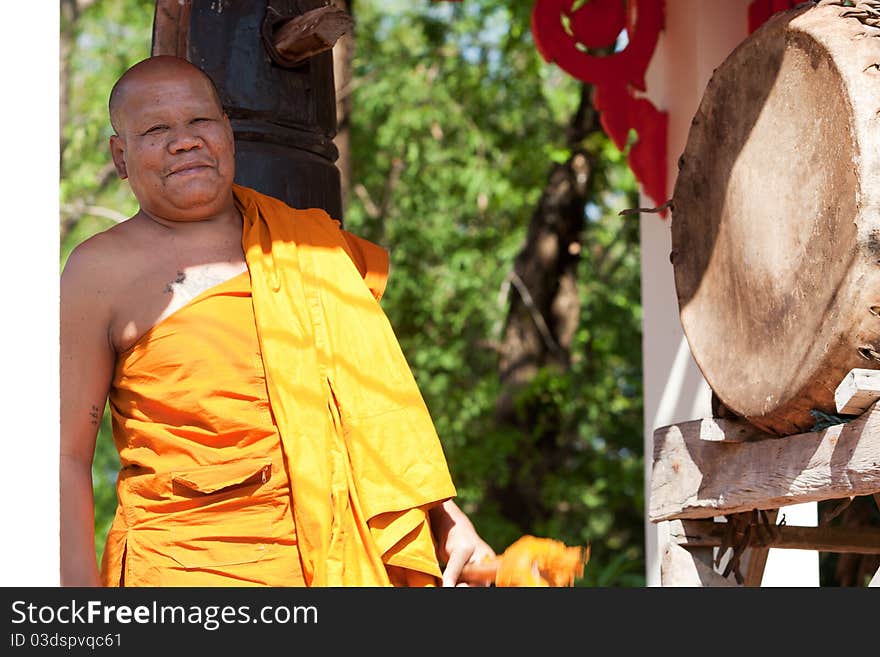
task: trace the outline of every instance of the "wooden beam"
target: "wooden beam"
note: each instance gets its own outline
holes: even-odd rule
[[[658,428],[654,434],[654,451],[649,518],[655,522],[677,518],[706,518],[757,509],[772,509],[805,502],[880,493],[880,410],[876,404],[855,420],[816,432],[738,443],[706,441],[700,438],[701,420]]]
[[[689,423],[689,430],[697,434],[700,440],[712,442],[740,443],[768,439],[778,439],[779,436],[765,432],[745,420],[736,418],[722,418],[714,417],[694,420],[693,424]]]
[[[688,552],[696,558],[698,549],[707,550],[708,558],[704,561],[718,575],[720,568],[714,567],[713,556],[714,549],[720,546],[722,542],[719,538],[722,532],[707,527],[709,523],[722,527],[727,527],[722,523],[714,523],[710,520],[673,520],[667,522],[670,543],[688,546]],[[770,547],[763,547],[753,546],[745,549],[740,561],[740,571],[743,575],[742,587],[761,587]],[[768,521],[775,524],[778,510],[769,510],[766,514]],[[731,576],[727,581],[734,583],[735,576]],[[712,536],[703,540],[698,538]]]
[[[751,547],[746,550],[743,560],[745,564],[745,572],[743,586],[748,587],[760,587],[762,583],[764,573],[769,555],[770,547]]]
[[[773,529],[773,536],[767,538],[763,543],[768,548],[813,550],[823,552],[866,554],[880,554],[880,529],[869,527],[806,527],[782,525],[775,525]],[[726,523],[710,520],[673,521],[670,525],[670,539],[685,547],[716,547],[721,545]]]
[[[737,587],[736,581],[725,578],[704,562],[690,550],[675,543],[669,543],[665,551],[661,563],[661,587]],[[697,548],[693,551],[697,551],[701,548]]]
[[[188,39],[191,13],[192,9],[192,0],[157,0],[155,5],[153,26],[151,56],[170,55],[186,59],[188,54]]]
[[[743,559],[745,564],[744,571],[744,581],[743,585],[747,587],[760,587],[763,580],[764,572],[769,555],[769,547],[761,547],[755,546],[747,549]],[[778,509],[773,509],[766,512],[768,521],[775,524],[778,514]],[[699,521],[690,521],[693,522],[701,522]]]
[[[835,391],[835,402],[838,413],[857,415],[861,414],[872,404],[880,398],[880,370],[855,368],[851,370],[840,383]]]
[[[282,60],[278,63],[288,66],[294,66],[319,53],[331,49],[339,38],[353,28],[353,19],[348,13],[341,9],[329,5],[310,10],[285,22],[279,21],[271,38],[276,55]]]

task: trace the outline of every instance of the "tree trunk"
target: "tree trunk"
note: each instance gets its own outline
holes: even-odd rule
[[[499,373],[501,389],[496,405],[495,417],[498,427],[508,427],[515,436],[531,435],[531,443],[547,457],[538,459],[541,468],[551,468],[555,461],[554,448],[559,422],[547,409],[534,404],[523,406],[517,403],[517,396],[544,367],[567,369],[570,360],[572,341],[577,327],[580,308],[578,297],[577,272],[580,256],[585,207],[591,192],[591,163],[594,157],[581,146],[587,136],[601,129],[597,113],[592,107],[590,86],[582,84],[580,104],[569,125],[566,140],[571,155],[564,164],[554,165],[543,193],[531,218],[524,247],[515,260],[513,271],[509,275],[509,308],[500,349]],[[510,462],[511,477],[504,486],[493,486],[489,493],[507,519],[527,528],[541,515],[536,486],[541,477],[533,470],[521,473],[518,454]]]
[[[67,143],[64,133],[68,121],[69,111],[70,79],[69,62],[74,49],[76,34],[75,26],[78,13],[76,0],[61,0],[60,7],[60,33],[59,56],[59,128],[60,146],[59,155],[60,159],[59,164],[62,177],[64,176],[64,154]]]
[[[354,52],[355,42],[353,33],[347,33],[338,40],[333,49],[333,67],[335,83],[337,127],[337,131],[334,140],[338,150],[336,165],[339,170],[343,212],[347,207],[349,202],[351,187],[350,140],[350,124],[352,81],[352,61]],[[353,17],[353,0],[333,0],[333,5],[345,11]]]
[[[64,153],[67,143],[63,133],[67,124],[69,115],[70,77],[70,61],[76,47],[77,29],[77,24],[80,14],[94,4],[94,0],[60,0],[60,9],[59,13],[60,25],[59,64],[59,101],[60,173],[64,177]]]

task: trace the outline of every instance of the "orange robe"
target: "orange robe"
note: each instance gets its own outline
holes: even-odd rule
[[[293,210],[278,200],[235,185],[235,197],[244,217],[242,244],[250,271],[204,292],[151,329],[118,359],[110,396],[114,434],[122,465],[117,487],[119,507],[108,537],[102,568],[104,585],[227,586],[231,585],[344,586],[434,585],[441,576],[426,510],[456,493],[433,424],[392,330],[379,305],[387,265],[376,246],[347,234],[321,210]]]

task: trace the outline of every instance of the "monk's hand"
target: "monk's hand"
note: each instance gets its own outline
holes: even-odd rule
[[[442,583],[443,587],[468,586],[466,582],[459,581],[462,570],[467,563],[478,563],[496,557],[495,552],[477,533],[473,525],[464,513],[450,499],[431,510],[432,529],[437,540],[439,558],[444,565]]]

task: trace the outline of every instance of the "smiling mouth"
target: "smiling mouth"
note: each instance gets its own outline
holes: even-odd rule
[[[194,164],[172,171],[166,176],[169,177],[181,174],[189,174],[196,173],[212,167],[206,164]]]

